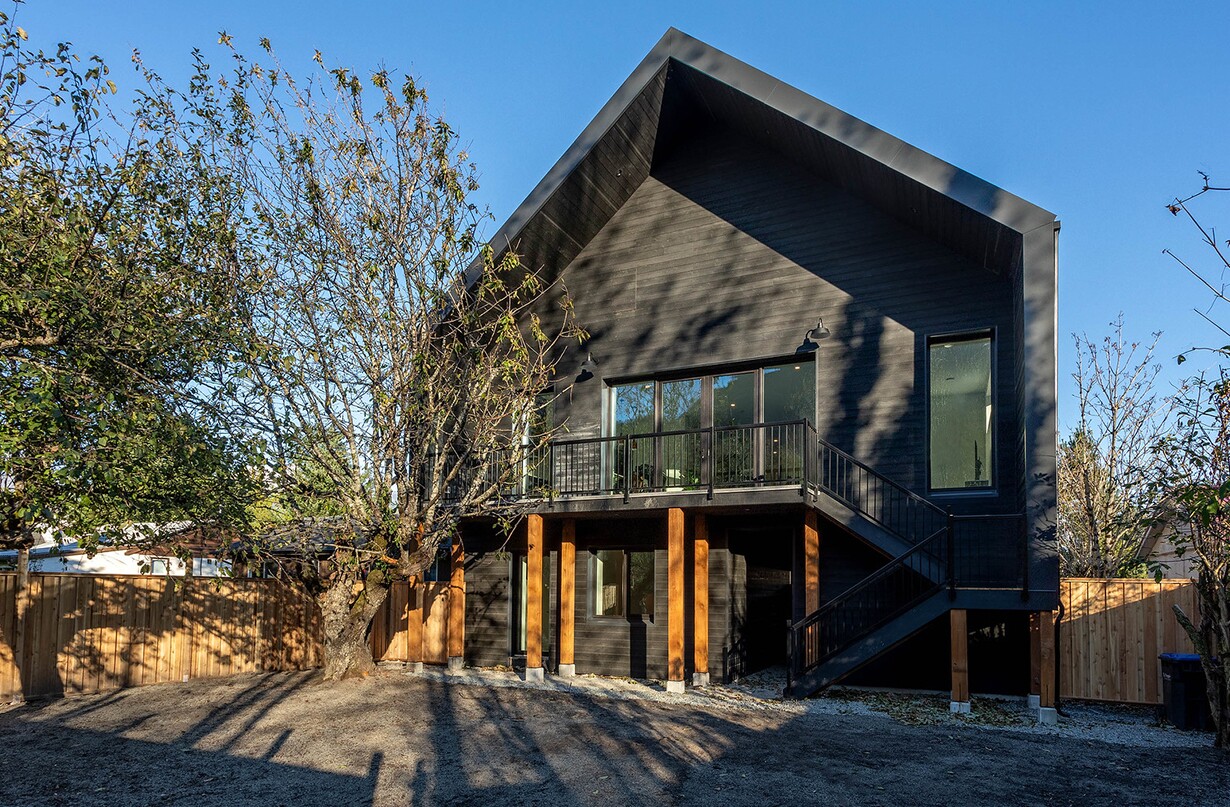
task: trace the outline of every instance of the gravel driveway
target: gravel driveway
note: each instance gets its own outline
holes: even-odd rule
[[[487,672],[408,674],[392,668],[366,680],[323,685],[310,673],[243,676],[156,686],[0,711],[0,805],[201,805],[604,804],[1010,804],[1035,805],[1230,804],[1230,757],[1209,747],[1209,737],[1149,726],[1147,716],[1128,710],[1078,708],[1059,730],[1031,727],[1019,707],[976,701],[974,719],[949,716],[942,700],[850,693],[801,703],[770,700],[754,689],[718,687],[679,696],[653,690],[644,683],[584,677],[531,692],[510,673]]]

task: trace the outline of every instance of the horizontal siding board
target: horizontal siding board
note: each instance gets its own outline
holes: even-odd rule
[[[574,259],[564,276],[573,295],[580,323],[593,335],[589,346],[605,379],[645,377],[667,367],[676,368],[791,354],[819,315],[835,334],[818,352],[818,423],[822,436],[911,488],[926,487],[925,339],[928,334],[992,327],[997,330],[997,478],[1003,504],[990,503],[992,509],[1010,508],[1018,498],[1022,454],[1017,448],[1019,350],[1014,284],[874,209],[871,205],[730,132],[714,131],[692,140],[655,166],[653,174]],[[601,417],[600,383],[577,393],[568,408],[571,427],[580,433],[596,433]]]

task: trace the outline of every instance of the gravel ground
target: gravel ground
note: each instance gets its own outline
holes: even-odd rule
[[[528,686],[512,672],[484,670],[411,674],[393,666],[365,680],[325,685],[310,673],[241,676],[150,687],[10,708],[0,713],[0,805],[184,805],[635,804],[891,804],[1130,805],[1137,804],[1230,805],[1230,757],[1210,747],[1210,737],[1155,726],[1151,711],[1071,704],[1059,727],[1035,727],[1021,704],[976,699],[972,716],[950,716],[944,697],[844,691],[804,702],[778,700],[779,685],[771,674],[736,685],[669,694],[655,683],[585,676]]]

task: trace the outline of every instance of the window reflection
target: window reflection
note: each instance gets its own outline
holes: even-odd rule
[[[991,487],[992,483],[991,459],[993,426],[991,384],[991,338],[987,336],[931,342],[929,351],[930,393],[930,451],[931,485],[932,489],[962,489]]]

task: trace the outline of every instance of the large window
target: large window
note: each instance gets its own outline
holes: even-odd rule
[[[993,487],[992,457],[994,422],[992,392],[992,337],[986,332],[964,336],[937,338],[929,342],[930,477],[932,490],[963,490]]]
[[[592,571],[593,613],[597,616],[622,617],[652,617],[654,605],[654,586],[655,564],[653,551],[618,550],[597,550],[592,553]]]
[[[608,483],[613,490],[623,487],[625,476],[630,491],[683,490],[707,485],[732,486],[794,482],[801,478],[806,432],[799,425],[772,427],[767,424],[815,420],[815,363],[806,359],[759,368],[679,379],[639,381],[610,387],[608,436],[661,435],[612,444],[608,453]],[[711,425],[715,430],[712,436],[704,433]]]

